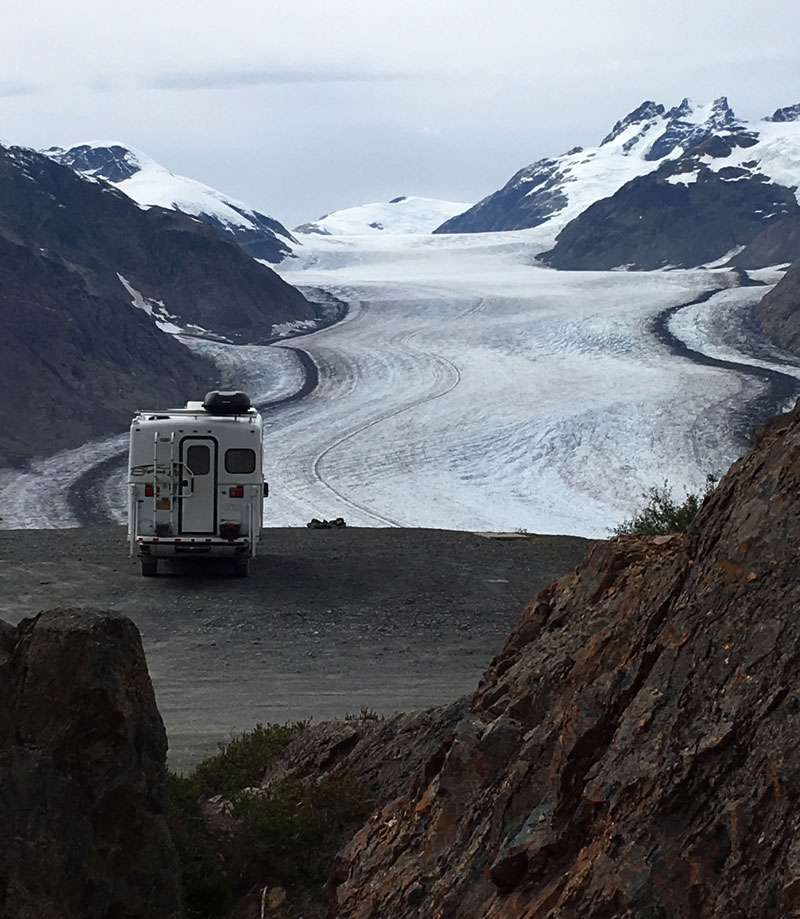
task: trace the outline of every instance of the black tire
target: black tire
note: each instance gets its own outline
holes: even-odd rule
[[[141,569],[143,577],[153,577],[157,576],[158,570],[158,562],[157,558],[147,557],[141,557]]]
[[[250,560],[249,556],[245,556],[241,557],[235,557],[233,564],[233,573],[235,577],[246,577],[249,575],[250,565]]]

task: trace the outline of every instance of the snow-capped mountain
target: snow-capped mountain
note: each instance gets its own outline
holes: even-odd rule
[[[210,187],[189,178],[173,174],[146,154],[119,142],[109,141],[92,141],[67,148],[53,147],[41,152],[60,163],[69,166],[87,177],[101,178],[111,183],[143,207],[158,206],[179,211],[200,218],[231,239],[253,257],[276,263],[292,253],[291,244],[298,243],[290,232],[276,220],[258,212]]]
[[[399,196],[387,202],[373,203],[340,210],[324,216],[318,220],[300,225],[294,229],[294,233],[303,234],[335,235],[408,234],[429,234],[444,221],[467,210],[471,206],[466,203],[412,196]]]
[[[691,196],[684,191],[701,174],[716,186],[709,194],[731,195],[733,183],[751,177],[753,186],[780,186],[782,190],[759,188],[752,202],[739,201],[740,217],[748,213],[747,230],[738,234],[736,243],[729,237],[721,252],[716,242],[710,246],[717,257],[752,240],[768,219],[790,213],[797,202],[788,190],[796,186],[800,173],[800,105],[779,109],[771,118],[750,124],[737,118],[723,96],[709,105],[695,105],[687,99],[670,109],[649,100],[620,120],[596,148],[574,148],[562,156],[541,160],[517,172],[503,188],[437,228],[437,233],[476,232],[541,227],[543,244],[550,246],[569,223],[621,190],[656,174],[674,187],[673,199]],[[550,259],[561,267],[612,267],[638,263],[635,251],[624,258],[623,245],[618,252],[592,265],[580,263],[584,253],[576,251]],[[667,254],[647,260],[650,267],[674,262]],[[630,220],[638,232],[639,214],[624,212],[619,221]],[[613,245],[625,226],[615,226],[605,240]],[[663,221],[664,209],[656,194],[652,205]],[[690,263],[699,264],[708,258],[704,253]]]
[[[799,221],[798,184],[800,177],[800,120],[790,120],[794,109],[779,110],[771,119],[749,124],[736,120],[729,108],[723,112],[718,101],[716,115],[721,116],[709,124],[714,129],[698,138],[690,134],[678,154],[662,158],[658,168],[625,184],[611,196],[592,205],[562,231],[554,248],[542,256],[551,266],[565,268],[602,269],[625,266],[641,269],[696,266],[743,255],[743,263],[750,268],[785,262],[800,257],[794,225]]]

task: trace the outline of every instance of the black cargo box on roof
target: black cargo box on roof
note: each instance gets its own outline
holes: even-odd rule
[[[233,415],[246,413],[251,408],[251,401],[247,393],[236,391],[211,391],[206,394],[203,404],[203,408],[207,413],[215,415]]]

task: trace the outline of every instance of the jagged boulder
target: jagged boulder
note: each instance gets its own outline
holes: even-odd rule
[[[166,735],[156,704],[138,631],[130,620],[83,610],[53,610],[22,622],[16,629],[0,621],[0,915],[19,919],[127,919],[166,919],[180,915],[180,869],[164,819]]]
[[[541,593],[523,613],[500,656],[491,665],[445,748],[422,769],[407,791],[373,815],[338,858],[328,885],[331,918],[504,919],[714,917],[733,919],[800,915],[800,746],[800,402],[793,411],[766,426],[708,499],[690,533],[652,539],[628,536],[597,544],[581,567]]]

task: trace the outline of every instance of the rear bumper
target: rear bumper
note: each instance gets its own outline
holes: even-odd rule
[[[198,555],[204,555],[216,557],[233,557],[244,554],[250,554],[250,540],[246,537],[242,537],[232,540],[227,540],[216,537],[207,538],[203,537],[137,537],[135,541],[139,556],[160,557],[168,557]]]

